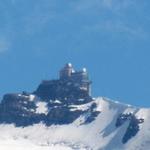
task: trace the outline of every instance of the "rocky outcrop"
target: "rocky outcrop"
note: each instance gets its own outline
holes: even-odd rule
[[[124,143],[128,142],[131,138],[137,134],[140,129],[139,125],[144,122],[144,119],[142,118],[139,119],[137,118],[136,117],[134,114],[130,113],[126,114],[120,114],[118,118],[117,119],[116,123],[116,127],[118,127],[122,125],[127,121],[129,122],[129,124],[125,134],[122,140],[123,144]]]
[[[86,100],[82,99],[77,99],[73,104],[73,100],[72,102],[62,100],[44,100],[37,96],[38,95],[28,94],[23,93],[21,94],[7,94],[4,96],[2,101],[0,105],[0,123],[8,123],[6,124],[12,123],[16,125],[17,126],[26,126],[39,123],[42,122],[48,126],[52,125],[53,124],[59,124],[59,125],[72,123],[73,122],[82,115],[85,115],[85,122],[83,123],[89,123],[93,121],[97,116],[100,112],[99,111],[95,111],[94,108],[95,108],[94,103],[88,108],[84,110],[74,108],[73,106],[77,106],[76,107],[80,106],[76,101],[77,101],[85,105],[87,104]],[[92,99],[89,100],[92,101]],[[44,104],[43,106],[41,105]]]
[[[89,95],[84,89],[80,89],[79,85],[77,82],[76,84],[70,80],[49,80],[51,81],[46,81],[42,82],[34,93],[36,95],[42,99],[47,101],[48,100],[52,99],[53,100],[58,99],[62,101],[68,101],[68,103],[81,103],[77,100],[82,99],[83,99],[87,102],[91,100],[92,99]]]

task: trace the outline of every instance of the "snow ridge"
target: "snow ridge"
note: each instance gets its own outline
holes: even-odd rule
[[[150,109],[142,108],[138,108],[131,106],[112,101],[106,98],[99,97],[88,103],[79,105],[70,105],[69,108],[71,111],[80,110],[88,110],[94,105],[93,112],[100,112],[95,119],[88,123],[85,123],[85,121],[90,115],[91,117],[90,110],[88,113],[84,113],[74,121],[72,123],[59,125],[60,124],[47,126],[41,122],[41,123],[36,124],[24,127],[17,127],[12,124],[0,124],[0,131],[1,132],[0,139],[0,149],[7,150],[22,150],[26,149],[35,150],[51,150],[55,149],[64,150],[110,150],[148,150],[150,146],[150,124],[149,126],[150,118]],[[47,113],[48,109],[46,103],[42,103],[35,100],[37,105],[35,113]],[[123,143],[122,140],[125,135],[129,135],[126,138],[128,139],[126,143]],[[137,123],[140,119],[144,120],[140,123]],[[133,130],[129,130],[132,126]],[[34,101],[33,95],[32,100]],[[126,118],[125,116],[130,116]],[[57,100],[57,102],[61,103]],[[117,123],[119,124],[117,127]]]

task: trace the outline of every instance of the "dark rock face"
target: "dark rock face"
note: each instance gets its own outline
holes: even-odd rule
[[[84,111],[80,110],[76,110],[72,111],[66,107],[62,107],[58,108],[54,108],[50,110],[48,114],[46,119],[46,123],[47,125],[56,124],[62,125],[63,124],[67,124],[71,123],[81,116],[81,115],[85,117],[85,120],[83,124],[87,124],[90,123],[95,120],[95,119],[98,115],[99,113],[100,115],[100,112],[92,110],[89,109]]]
[[[98,111],[94,111],[94,109],[98,106],[94,103],[93,103],[86,113],[86,118],[84,124],[86,124],[90,123],[95,120],[95,118],[101,113]]]
[[[52,80],[48,81],[42,82],[34,93],[35,94],[39,97],[44,100],[48,100],[52,99],[53,100],[58,99],[63,101],[67,101],[66,100],[71,103],[74,102],[78,103],[79,102],[78,99],[83,99],[87,102],[88,102],[92,99],[91,98],[87,92],[79,87],[78,84],[76,84],[70,80]]]
[[[127,121],[129,121],[129,125],[125,134],[123,137],[122,142],[123,143],[125,144],[126,143],[134,136],[138,133],[139,129],[140,131],[139,124],[140,124],[144,122],[144,119],[140,118],[142,119],[137,119],[135,115],[131,113],[127,114],[120,114],[120,115],[117,120],[116,123],[116,127],[118,127],[125,123]]]
[[[47,113],[37,113],[36,111],[38,106],[37,105],[37,101],[40,102],[44,102],[39,99],[39,98],[35,96],[36,97],[35,101],[30,99],[30,93],[29,95],[24,93],[20,94],[6,94],[3,99],[0,105],[0,123],[5,123],[7,124],[12,123],[16,125],[17,126],[26,126],[31,125],[42,122],[48,126],[52,125],[53,124],[59,125],[68,124],[73,122],[79,117],[82,115],[85,116],[85,123],[90,123],[95,120],[95,119],[100,112],[94,110],[96,106],[94,103],[90,107],[85,110],[77,110],[79,109],[70,110],[73,108],[71,104],[67,102],[63,101],[55,102],[55,100],[45,101],[47,109]],[[73,106],[79,106],[74,104]]]
[[[22,95],[23,96],[21,96],[17,94],[6,94],[3,99],[1,104],[0,105],[0,122],[3,123],[13,123],[17,125],[18,126],[26,126],[34,123],[38,123],[39,122],[38,120],[41,116],[34,113],[34,111],[36,108],[36,106],[34,102],[28,100],[28,98]]]

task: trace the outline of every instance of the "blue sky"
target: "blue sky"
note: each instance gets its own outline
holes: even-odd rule
[[[42,79],[48,79],[57,78],[59,69],[67,62],[72,62],[75,68],[79,69],[83,67],[87,67],[92,81],[93,81],[92,92],[94,96],[104,96],[116,100],[138,106],[143,106],[150,107],[150,14],[150,0],[140,0],[67,0],[0,0],[0,77],[0,97],[9,92],[19,92],[24,90],[29,91],[34,91]]]

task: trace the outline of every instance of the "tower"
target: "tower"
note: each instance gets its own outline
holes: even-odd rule
[[[81,88],[83,88],[86,92],[87,90],[87,92],[91,97],[91,83],[92,83],[89,79],[87,69],[85,68],[83,68],[81,72],[82,78],[81,84]]]
[[[60,79],[66,79],[70,77],[71,77],[72,71],[73,73],[73,68],[71,63],[67,63],[63,69],[61,70],[60,71]]]

